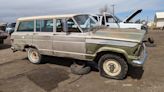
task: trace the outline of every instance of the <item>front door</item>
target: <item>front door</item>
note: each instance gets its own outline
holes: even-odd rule
[[[117,22],[114,18],[113,16],[107,16],[103,19],[105,19],[105,26],[108,26],[110,28],[119,28],[119,24]]]
[[[76,58],[77,59],[84,59],[85,57],[86,50],[85,47],[85,38],[84,33],[81,33],[81,32],[72,19],[67,19],[66,24],[66,26],[65,27],[63,21],[61,20],[63,19],[57,19],[56,22],[56,33],[54,34],[53,43],[53,47],[55,55],[55,56]],[[65,32],[66,29],[69,31]],[[64,28],[66,27],[67,27],[68,28]]]

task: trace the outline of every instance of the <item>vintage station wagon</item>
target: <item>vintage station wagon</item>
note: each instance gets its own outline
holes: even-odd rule
[[[108,78],[122,79],[126,76],[128,69],[129,65],[138,66],[142,67],[147,57],[146,49],[143,40],[145,33],[144,31],[139,31],[136,29],[111,29],[103,26],[99,26],[94,18],[87,14],[69,14],[67,15],[44,16],[19,18],[16,25],[15,32],[11,35],[12,47],[11,47],[13,51],[28,51],[28,58],[31,63],[37,64],[42,62],[42,55],[47,55],[51,56],[64,57],[72,58],[86,61],[87,62],[92,61],[97,63],[101,75]]]

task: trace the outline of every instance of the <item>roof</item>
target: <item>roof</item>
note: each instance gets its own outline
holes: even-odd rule
[[[66,14],[64,15],[52,15],[42,16],[38,16],[26,17],[18,18],[17,20],[21,21],[26,20],[40,19],[46,19],[59,18],[72,17],[80,14]]]
[[[164,18],[164,12],[157,12],[156,14],[156,18],[159,19],[160,18]]]

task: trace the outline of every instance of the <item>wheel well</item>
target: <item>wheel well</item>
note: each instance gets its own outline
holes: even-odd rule
[[[102,56],[106,54],[112,54],[117,55],[121,57],[126,61],[128,60],[126,58],[123,54],[114,52],[108,51],[104,51],[97,53],[96,58],[94,60],[97,64],[98,62],[101,57]]]
[[[24,51],[27,51],[25,50],[29,48],[33,48],[38,49],[36,47],[31,45],[32,46],[28,45],[25,45],[24,47]]]

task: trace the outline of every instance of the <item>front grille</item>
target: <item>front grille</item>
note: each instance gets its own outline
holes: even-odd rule
[[[142,52],[144,49],[144,45],[142,44],[140,44],[135,54],[136,56],[140,56]]]

